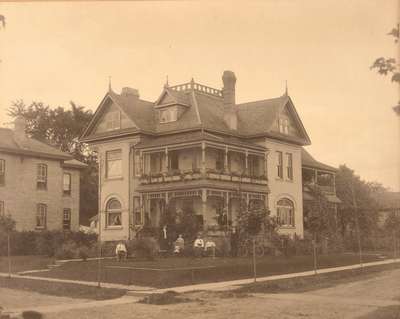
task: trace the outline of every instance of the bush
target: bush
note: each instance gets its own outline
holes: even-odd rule
[[[167,291],[163,293],[158,293],[152,294],[138,301],[140,303],[150,304],[157,305],[163,305],[181,303],[186,302],[190,302],[191,300],[187,298],[179,297],[179,294],[173,291]]]
[[[159,247],[158,243],[155,238],[151,237],[142,237],[144,238],[135,239],[128,241],[127,247],[128,251],[128,253],[133,254],[138,257],[143,257],[147,259],[152,260],[157,256],[159,251]]]
[[[86,261],[90,254],[90,251],[88,247],[86,246],[80,246],[78,249],[78,257],[82,259],[84,261]]]
[[[78,253],[77,246],[74,242],[70,241],[67,242],[61,245],[61,247],[56,249],[55,256],[58,259],[72,259],[76,257],[77,257],[77,251]]]

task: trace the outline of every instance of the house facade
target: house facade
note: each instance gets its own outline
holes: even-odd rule
[[[73,159],[70,155],[37,140],[25,136],[25,120],[18,117],[15,122],[15,129],[0,128],[0,215],[10,215],[16,222],[16,229],[21,231],[44,230],[79,230],[79,202],[80,170],[87,165]]]
[[[223,89],[215,89],[193,81],[175,86],[165,85],[156,101],[152,102],[140,99],[138,90],[125,87],[119,95],[110,89],[105,95],[81,139],[97,151],[99,162],[99,195],[101,239],[106,241],[132,238],[145,225],[158,228],[180,221],[185,213],[192,212],[204,232],[213,232],[219,229],[228,229],[236,225],[238,212],[245,207],[255,206],[268,208],[273,216],[277,216],[280,226],[279,231],[284,234],[303,236],[302,147],[311,143],[291,98],[286,93],[276,98],[238,104],[235,99],[236,79],[234,72],[226,71],[222,75]]]

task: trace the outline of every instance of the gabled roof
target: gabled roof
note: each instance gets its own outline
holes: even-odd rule
[[[238,130],[231,130],[224,121],[224,107],[222,91],[191,82],[183,85],[171,87],[164,87],[162,93],[155,103],[145,101],[131,95],[121,95],[111,91],[107,93],[94,115],[92,120],[82,136],[82,140],[86,141],[104,137],[119,136],[123,130],[116,130],[105,133],[93,133],[96,122],[100,119],[107,100],[110,99],[120,107],[137,126],[137,128],[128,130],[132,134],[140,132],[155,135],[169,134],[181,131],[202,129],[244,138],[253,138],[257,136],[264,136],[301,145],[310,145],[310,140],[289,96],[285,95],[275,98],[246,103],[237,104],[238,116]],[[284,135],[271,129],[281,111],[287,107],[301,136]],[[178,120],[174,122],[159,123],[157,107],[163,107],[162,100],[165,95],[169,95],[168,105],[175,103],[185,106]]]
[[[338,170],[337,168],[327,165],[316,160],[303,148],[302,149],[302,154],[301,152],[302,160],[302,166],[305,167],[317,169],[319,169],[332,172],[337,172]]]
[[[6,128],[0,128],[0,151],[13,154],[18,154],[30,156],[35,157],[42,157],[63,160],[71,160],[72,156],[59,150],[56,148],[45,143],[29,137],[18,138],[13,130]]]

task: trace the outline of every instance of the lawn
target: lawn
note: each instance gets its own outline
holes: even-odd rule
[[[43,256],[11,256],[11,267],[12,273],[15,273],[29,270],[46,269],[48,265],[54,263],[54,258]],[[0,272],[4,272],[4,273],[8,272],[8,258],[5,256],[0,256]]]
[[[14,278],[0,277],[0,287],[37,292],[43,294],[57,296],[97,300],[111,299],[120,297],[125,295],[126,291],[121,289],[100,288],[100,289],[94,286],[81,285],[65,283],[50,282],[50,281],[35,280],[23,278]]]
[[[102,260],[101,265],[102,281],[130,285],[138,285],[162,288],[192,284],[248,278],[252,277],[253,273],[252,260],[247,258],[203,258],[199,259],[184,257],[168,257],[151,261],[130,259],[123,262],[117,262],[113,260]],[[277,257],[267,256],[257,260],[257,276],[264,276],[313,270],[313,260],[312,256]],[[88,261],[84,262],[70,262],[49,271],[31,274],[35,276],[92,281],[97,281],[97,261]],[[359,261],[357,254],[347,254],[322,255],[318,257],[318,267],[323,268],[355,264]],[[380,260],[374,255],[364,256],[364,262]]]

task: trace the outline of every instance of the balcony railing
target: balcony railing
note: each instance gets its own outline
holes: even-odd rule
[[[268,184],[267,177],[265,176],[254,176],[239,174],[232,172],[227,172],[210,169],[206,170],[205,175],[198,169],[197,169],[187,171],[173,170],[166,173],[144,174],[141,176],[139,180],[141,184],[146,184],[167,183],[179,181],[183,181],[204,179],[208,179],[224,181],[243,183],[266,185]]]

